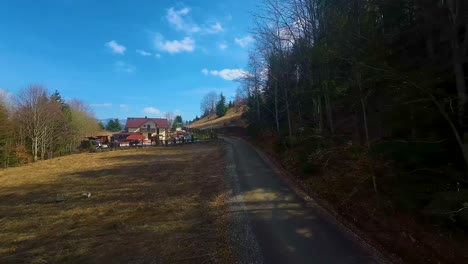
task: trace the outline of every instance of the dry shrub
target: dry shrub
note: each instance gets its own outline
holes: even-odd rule
[[[29,163],[33,161],[32,157],[29,153],[29,152],[24,145],[20,144],[19,144],[14,147],[13,152],[17,159],[18,164],[20,165]]]

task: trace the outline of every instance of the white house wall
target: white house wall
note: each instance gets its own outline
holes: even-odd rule
[[[141,127],[143,128],[147,128],[147,125],[150,125],[150,128],[156,128],[156,125],[154,121],[148,121],[144,123]]]

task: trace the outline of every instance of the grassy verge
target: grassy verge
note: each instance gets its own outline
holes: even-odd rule
[[[151,262],[176,263],[229,262],[229,253],[224,226],[226,222],[223,177],[223,156],[222,147],[216,143],[208,143],[168,148],[149,148],[100,153],[83,153],[0,171],[0,225],[2,229],[0,236],[0,262],[26,262],[30,263],[47,262],[94,262],[147,263]],[[92,193],[88,199],[82,193]]]

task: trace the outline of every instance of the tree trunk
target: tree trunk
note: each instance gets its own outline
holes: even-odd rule
[[[359,91],[360,102],[362,114],[363,122],[363,126],[365,134],[366,146],[367,152],[369,156],[369,172],[371,176],[373,185],[374,192],[378,195],[378,191],[376,177],[374,169],[373,162],[372,158],[369,152],[370,152],[370,142],[368,125],[367,114],[367,110],[366,103],[363,91],[362,82],[362,78],[361,73],[359,70],[358,65],[354,65],[356,77],[356,80]]]
[[[416,130],[415,121],[414,108],[410,103],[409,108],[410,113],[411,127],[411,139],[412,141],[416,141]]]
[[[258,85],[255,85],[256,101],[256,107],[257,117],[257,121],[260,122],[261,120],[260,103],[260,97],[258,87]]]
[[[371,156],[369,152],[370,150],[370,142],[368,124],[367,116],[366,101],[362,85],[362,75],[357,62],[359,58],[354,58],[354,62],[352,66],[354,71],[356,84],[358,87],[359,98],[361,107],[363,123],[363,127],[365,135],[365,144],[369,158],[369,172],[372,180],[374,191],[378,196],[378,191],[375,172],[374,171],[373,161]],[[357,37],[361,38],[360,21],[361,7],[360,0],[354,0],[353,5],[353,16],[354,30]],[[359,38],[356,43],[356,46],[359,46]]]
[[[330,131],[330,134],[333,135],[334,135],[334,125],[333,120],[332,107],[330,101],[329,93],[327,91],[324,95],[325,104],[326,108],[327,118]]]
[[[32,142],[33,158],[34,161],[37,161],[38,159],[38,137],[37,134],[34,138],[33,136]]]
[[[447,4],[451,17],[451,38],[452,60],[458,97],[458,119],[461,130],[462,139],[460,137],[460,133],[458,133],[460,148],[461,146],[468,173],[468,140],[466,131],[467,127],[465,120],[466,105],[468,96],[467,93],[464,69],[463,56],[466,51],[463,50],[467,44],[468,40],[465,38],[461,44],[460,43],[458,34],[460,15],[462,7],[461,1],[453,0],[448,0]],[[464,35],[468,36],[468,32]]]
[[[331,135],[334,135],[334,126],[332,109],[330,99],[330,88],[328,84],[328,82],[330,79],[330,66],[329,57],[327,53],[325,60],[326,60],[325,75],[325,79],[326,83],[324,97],[326,109],[328,123]]]
[[[276,125],[277,135],[280,135],[280,128],[279,119],[278,102],[278,82],[279,81],[275,80],[275,86],[274,97],[275,115],[275,119]]]
[[[45,160],[47,149],[48,138],[47,137],[47,127],[44,127],[43,134],[42,132],[42,137],[41,154],[41,160]]]
[[[456,84],[458,95],[458,116],[459,124],[461,128],[462,132],[461,131],[462,138],[460,138],[460,146],[462,150],[465,163],[467,167],[467,175],[464,175],[466,179],[468,176],[468,134],[466,133],[465,110],[467,101],[466,84],[464,73],[463,64],[461,61],[461,55],[459,51],[458,44],[452,41],[453,60],[454,72],[456,80]]]
[[[287,89],[285,89],[285,96],[286,110],[287,114],[288,130],[289,143],[292,148],[292,128],[289,105],[289,100],[287,94]]]
[[[322,100],[321,95],[320,93],[317,97],[317,111],[318,123],[318,127],[320,134],[323,132],[323,124],[322,107]]]
[[[461,54],[459,46],[456,40],[452,40],[452,57],[454,72],[456,80],[456,85],[458,96],[458,117],[460,125],[464,130],[465,126],[465,108],[467,101],[466,83],[465,79],[463,66]]]

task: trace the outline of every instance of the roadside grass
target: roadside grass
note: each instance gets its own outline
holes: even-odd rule
[[[157,263],[230,262],[230,254],[227,242],[227,221],[223,178],[224,168],[222,145],[215,142],[168,148],[150,148],[98,153],[77,154],[0,171],[0,263],[24,263],[56,262],[80,263],[84,262]],[[92,193],[89,198],[82,196],[86,192]]]

